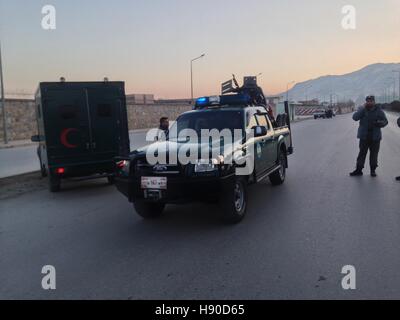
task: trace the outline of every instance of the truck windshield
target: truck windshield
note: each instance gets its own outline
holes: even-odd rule
[[[243,117],[241,111],[220,111],[215,111],[195,112],[181,115],[171,127],[169,131],[169,140],[177,140],[181,131],[185,129],[191,129],[195,131],[200,138],[202,129],[209,130],[216,129],[220,131],[227,129],[231,130],[233,136],[235,129],[243,130]]]

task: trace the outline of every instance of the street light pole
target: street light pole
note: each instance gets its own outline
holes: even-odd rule
[[[0,79],[1,95],[3,123],[3,135],[4,143],[7,144],[8,142],[7,129],[6,125],[7,123],[6,119],[5,100],[4,83],[2,66],[2,62],[1,45],[1,41],[0,43]]]
[[[205,55],[206,54],[202,54],[202,55],[191,60],[190,65],[191,82],[191,103],[193,104],[194,93],[193,90],[193,62],[199,59],[204,57]]]
[[[308,98],[308,90],[312,88],[312,85],[310,85],[310,86],[306,88],[305,100],[307,104]]]

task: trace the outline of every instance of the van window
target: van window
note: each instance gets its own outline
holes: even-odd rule
[[[99,104],[97,107],[97,113],[99,117],[110,117],[112,116],[111,105],[107,104]]]
[[[74,119],[78,117],[78,110],[77,106],[73,105],[63,105],[59,107],[60,114],[63,119]]]

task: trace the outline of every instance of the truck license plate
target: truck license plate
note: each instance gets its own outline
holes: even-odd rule
[[[161,189],[166,190],[167,188],[167,177],[141,177],[141,188],[144,189]]]

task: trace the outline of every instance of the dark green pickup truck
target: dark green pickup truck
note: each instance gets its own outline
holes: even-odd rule
[[[248,105],[242,101],[247,98],[239,95],[199,98],[197,110],[187,112],[181,115],[171,127],[165,141],[158,141],[146,147],[134,151],[127,157],[119,157],[117,163],[116,186],[134,205],[136,212],[144,218],[153,218],[161,214],[166,204],[190,202],[195,200],[217,202],[221,205],[221,214],[226,221],[234,223],[239,222],[245,216],[247,209],[247,184],[260,182],[268,177],[273,185],[278,185],[284,183],[288,164],[287,158],[293,151],[289,119],[286,114],[281,114],[278,121],[271,120],[265,106]],[[220,132],[227,129],[231,132],[238,130],[243,133],[238,141],[233,138],[229,145],[221,143],[216,146],[208,141],[194,142],[179,134],[188,129],[200,135],[202,130],[216,130]],[[188,149],[198,150],[199,157],[188,163],[184,163],[179,160],[175,163],[167,162],[152,163],[149,159],[150,150],[157,150],[157,156],[168,160]],[[205,159],[199,155],[209,153],[218,156]]]

